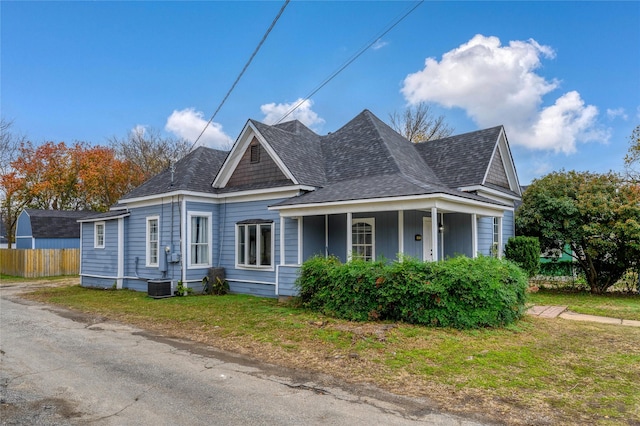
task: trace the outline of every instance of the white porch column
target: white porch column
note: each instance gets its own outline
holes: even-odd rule
[[[180,209],[181,215],[180,219],[181,235],[182,236],[180,244],[181,244],[181,277],[182,283],[186,285],[187,281],[186,275],[187,271],[186,258],[187,260],[187,223],[186,201],[183,196],[180,205]],[[219,248],[222,250],[222,247]],[[224,223],[223,226],[224,231]]]
[[[432,247],[433,253],[432,257],[434,261],[438,261],[440,257],[439,252],[438,223],[438,215],[436,206],[431,208],[432,228],[431,230],[432,234]]]
[[[325,214],[325,257],[326,259],[329,255],[329,251],[328,247],[329,243],[329,221],[328,214]]]
[[[303,261],[303,217],[301,216],[297,218],[298,222],[298,252],[297,265],[301,265]]]
[[[503,246],[503,227],[502,229],[503,224],[503,220],[502,216],[497,218],[498,230],[498,258],[502,258]]]
[[[399,210],[398,213],[398,250],[400,254],[404,254],[404,210]]]
[[[351,261],[352,259],[352,213],[348,211],[347,215],[346,226],[346,253],[347,261]]]
[[[478,252],[477,254],[478,248],[478,243],[477,222],[477,214],[472,212],[471,217],[471,222],[472,244],[472,258],[477,258]]]
[[[285,260],[285,218],[281,216],[280,219],[280,230],[279,234],[280,244],[280,260],[279,264],[281,265],[285,265],[286,264]]]
[[[124,265],[124,218],[117,218],[118,233],[117,264],[117,272],[116,289],[123,289]]]

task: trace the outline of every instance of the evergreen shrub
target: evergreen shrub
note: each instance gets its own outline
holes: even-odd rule
[[[530,277],[537,275],[540,265],[540,244],[538,238],[534,237],[516,236],[508,239],[504,252],[505,258],[513,262],[523,269],[528,275]]]
[[[511,324],[525,313],[527,278],[522,270],[510,262],[489,257],[473,259],[458,257],[441,262],[423,262],[408,258],[390,263],[356,260],[343,264],[335,257],[314,257],[303,264],[297,283],[300,301],[303,306],[338,318],[356,321],[378,320],[399,321],[415,324],[460,328],[497,327]]]

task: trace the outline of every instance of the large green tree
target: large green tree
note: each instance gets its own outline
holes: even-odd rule
[[[630,146],[627,154],[625,157],[625,165],[627,172],[629,178],[636,183],[640,183],[640,124],[634,128],[629,139]]]
[[[523,203],[516,213],[516,224],[519,234],[538,237],[543,250],[554,249],[566,250],[570,246],[570,253],[583,271],[592,293],[602,293],[617,282],[629,268],[638,268],[640,260],[640,192],[637,186],[628,183],[615,173],[597,174],[588,172],[562,171],[552,173],[535,181],[528,187],[523,196]]]

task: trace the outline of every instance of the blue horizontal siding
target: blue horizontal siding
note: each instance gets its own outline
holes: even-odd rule
[[[300,272],[300,268],[293,266],[279,266],[278,271],[278,296],[298,296],[298,290],[295,284]]]
[[[105,244],[104,248],[94,248],[94,223],[82,223],[81,230],[82,247],[81,266],[81,274],[105,276],[117,278],[117,263],[118,245],[117,220],[105,221]]]

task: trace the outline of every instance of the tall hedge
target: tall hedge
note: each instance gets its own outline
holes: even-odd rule
[[[509,262],[489,257],[473,259],[459,257],[442,262],[423,262],[412,259],[406,259],[388,264],[358,260],[343,264],[336,258],[315,257],[304,263],[297,284],[301,301],[304,306],[331,316],[354,321],[379,320],[403,321],[408,323],[459,328],[497,327],[512,323],[525,313],[527,278],[519,268]]]
[[[504,250],[505,258],[515,263],[525,271],[528,275],[530,277],[537,275],[540,267],[540,244],[538,238],[534,237],[518,236],[509,238]]]

